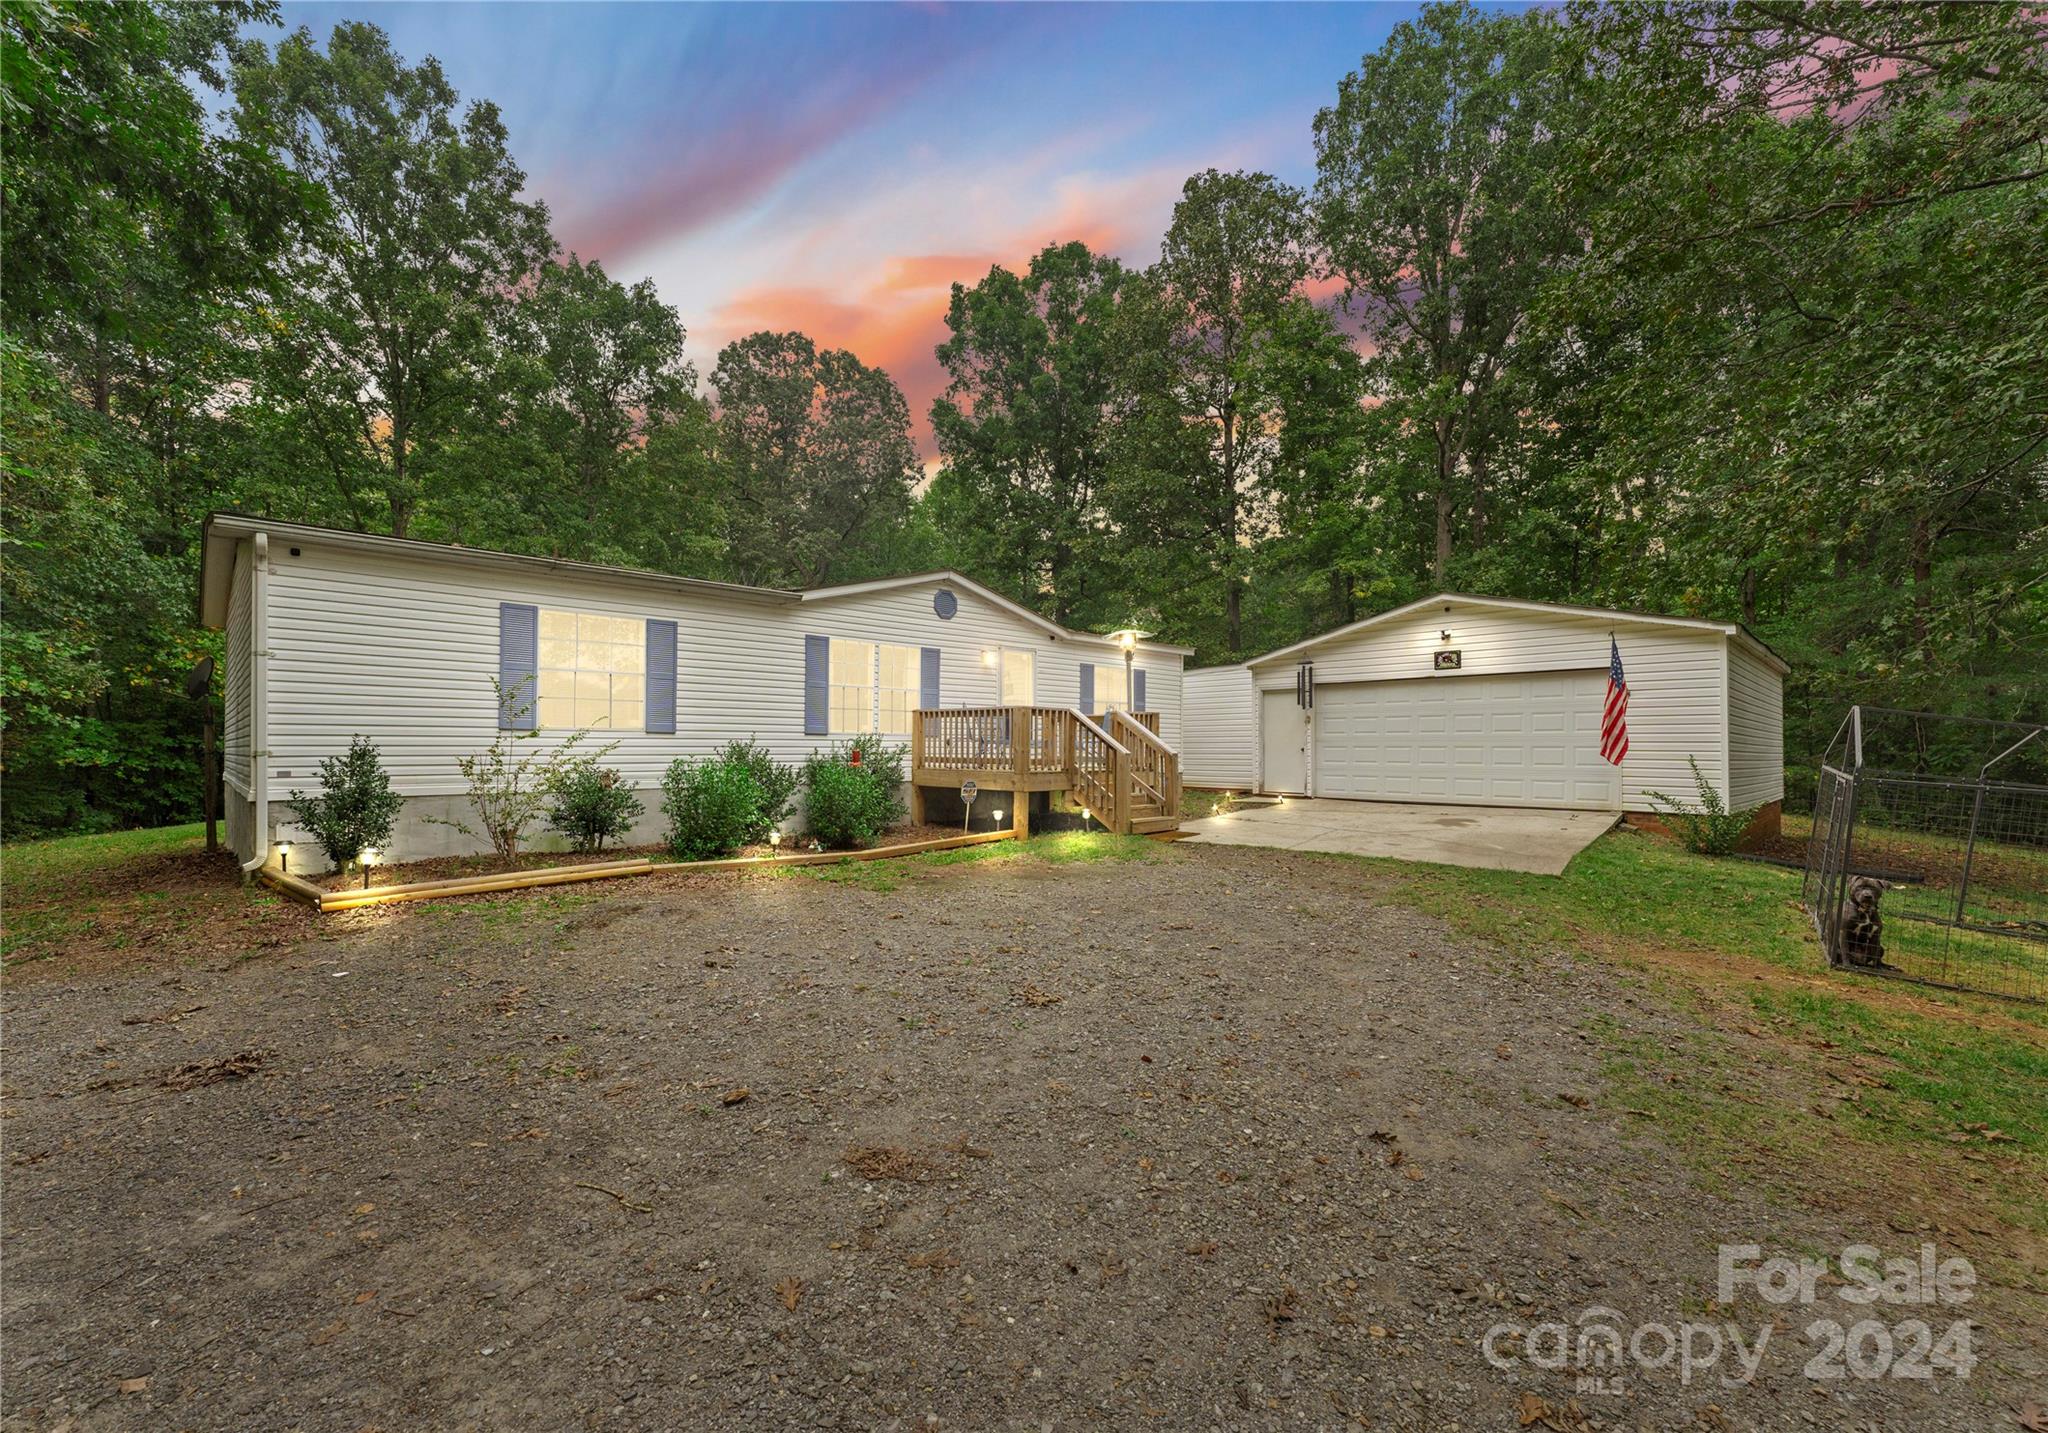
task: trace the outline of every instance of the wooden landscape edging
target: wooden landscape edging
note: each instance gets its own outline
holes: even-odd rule
[[[728,858],[691,862],[654,862],[645,857],[468,877],[456,877],[364,889],[327,890],[304,879],[267,866],[258,873],[263,883],[324,913],[395,902],[483,894],[625,876],[649,875],[659,872],[703,873],[783,866],[806,866],[892,858],[1014,839],[1011,829],[848,851],[805,852],[782,856]]]

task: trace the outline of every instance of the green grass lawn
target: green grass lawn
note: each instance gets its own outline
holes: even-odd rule
[[[1726,1030],[1707,1020],[1693,1038],[1666,1049],[1622,1041],[1595,1016],[1588,1029],[1607,1044],[1611,1093],[1624,1106],[1642,1111],[1721,1170],[1748,1169],[1758,1150],[1775,1151],[1778,1172],[1797,1176],[1801,1146],[1842,1137],[1944,1159],[1969,1150],[2015,1157],[2026,1174],[2001,1190],[2003,1212],[2022,1226],[2048,1232],[2048,1006],[1945,992],[1884,977],[1829,971],[1799,900],[1801,873],[1758,863],[1694,856],[1667,840],[1623,831],[1598,839],[1558,877],[1360,860],[1387,896],[1505,947],[1577,950],[1626,962],[1637,955],[1653,983],[1679,1003],[1753,1028],[1808,1053],[1813,1103],[1749,1102],[1743,1056]],[[1692,957],[1682,963],[1652,959],[1668,952]]]

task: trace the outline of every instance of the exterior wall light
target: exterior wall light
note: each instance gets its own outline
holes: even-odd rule
[[[983,665],[993,668],[997,665],[998,655],[994,649],[985,649],[982,654]]]
[[[1440,632],[1441,641],[1446,644],[1450,643],[1453,639],[1450,631],[1446,629]]]

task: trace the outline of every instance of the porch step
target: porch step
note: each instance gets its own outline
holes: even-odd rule
[[[1148,834],[1176,829],[1178,825],[1177,818],[1157,812],[1155,807],[1155,813],[1150,815],[1139,815],[1134,812],[1130,825],[1130,831],[1134,834]]]

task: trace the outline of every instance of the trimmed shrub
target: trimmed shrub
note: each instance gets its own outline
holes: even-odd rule
[[[1696,810],[1661,792],[1647,792],[1648,801],[1672,826],[1687,849],[1698,854],[1721,856],[1732,853],[1761,807],[1731,810],[1698,766],[1696,759],[1689,756],[1688,761],[1695,782],[1699,804]]]
[[[763,801],[761,789],[745,764],[717,758],[695,761],[681,757],[669,766],[663,778],[663,809],[669,820],[667,843],[672,854],[683,860],[714,859],[732,855],[748,841],[749,833],[761,825]]]
[[[322,758],[319,771],[323,792],[313,797],[292,789],[288,802],[299,824],[305,828],[337,867],[345,868],[356,861],[364,849],[386,845],[404,800],[392,788],[376,746],[359,735],[352,739],[347,755]]]
[[[553,803],[547,815],[547,826],[569,837],[576,852],[601,852],[607,842],[623,838],[645,807],[616,771],[600,765],[596,754],[564,756],[548,776],[548,791]]]
[[[781,825],[792,809],[799,780],[797,770],[790,765],[775,761],[768,749],[751,740],[733,740],[719,753],[718,760],[747,769],[761,792],[761,806],[758,820],[746,835],[749,843],[765,842],[771,831]]]
[[[870,735],[811,755],[804,764],[803,777],[806,794],[806,818],[809,831],[824,846],[839,849],[868,845],[905,812],[898,791],[903,779],[904,748],[886,746]],[[854,767],[849,759],[856,748],[861,752],[861,764]]]

